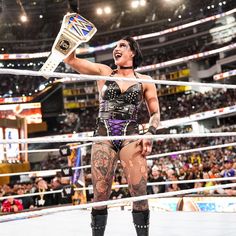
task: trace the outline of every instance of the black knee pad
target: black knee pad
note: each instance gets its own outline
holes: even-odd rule
[[[92,208],[92,213],[90,213],[94,216],[101,215],[107,215],[108,214],[107,207],[104,209],[96,209]]]

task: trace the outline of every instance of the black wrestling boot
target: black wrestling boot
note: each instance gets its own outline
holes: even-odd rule
[[[134,225],[136,230],[137,236],[148,236],[149,234],[149,210],[145,210],[147,211],[139,211],[135,212],[135,211],[132,212],[133,220]]]
[[[105,229],[107,221],[107,214],[107,209],[103,210],[94,210],[93,208],[91,216],[91,220],[92,236],[104,236]],[[100,213],[106,213],[106,214],[98,214]]]

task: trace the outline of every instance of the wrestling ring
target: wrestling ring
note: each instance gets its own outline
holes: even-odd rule
[[[231,236],[235,235],[236,231],[235,219],[236,215],[236,201],[227,212],[197,212],[191,208],[192,211],[178,211],[172,212],[170,209],[164,208],[157,210],[158,206],[152,207],[152,199],[165,199],[205,191],[236,187],[236,183],[220,184],[212,186],[154,194],[143,196],[126,198],[93,203],[82,204],[74,206],[61,206],[45,209],[37,209],[33,211],[21,212],[16,214],[0,215],[1,236],[20,235],[25,236],[33,234],[37,236],[55,234],[58,236],[67,234],[72,236],[79,235],[84,236],[91,235],[90,220],[90,215],[91,207],[96,206],[109,205],[109,211],[108,222],[105,235],[119,236],[121,235],[136,236],[130,209],[132,202],[146,199],[150,200],[150,208],[151,212],[150,223],[150,235],[182,236],[187,234],[193,236],[198,235],[219,236],[226,235]],[[140,139],[140,135],[133,135],[126,137],[122,136],[108,137],[59,137],[35,138],[11,140],[1,140],[0,144],[19,143],[17,144],[30,143],[55,143],[86,142],[77,146],[81,148],[90,146],[92,141],[128,139]],[[0,74],[11,74],[52,77],[59,77],[61,82],[89,79],[116,80],[133,80],[124,78],[89,76],[72,74],[54,73],[47,73],[17,70],[0,69]],[[232,137],[236,135],[236,132],[225,132],[223,133],[194,133],[186,134],[154,135],[150,137],[154,140],[173,138],[210,137]],[[213,84],[156,80],[145,80],[135,79],[135,82],[139,82],[174,85],[205,86],[215,88],[228,88],[235,89],[236,85]],[[148,156],[147,159],[153,159],[173,155],[235,146],[236,143],[227,143],[225,144],[179,151]],[[213,179],[198,179],[194,180],[163,182],[167,184],[193,182],[207,182]],[[37,172],[29,172],[0,174],[0,177],[26,174],[31,176]],[[59,148],[50,150],[30,150],[27,152],[58,152]],[[159,182],[157,183],[148,183],[148,185],[160,185],[164,183]],[[36,194],[25,194],[17,197],[33,196]],[[214,179],[215,182],[224,180],[222,178]],[[44,192],[44,194],[51,194],[56,191]],[[90,166],[81,166],[80,169],[86,168],[90,168]],[[236,180],[235,176],[227,179],[230,180]],[[0,201],[8,198],[8,197],[0,197]],[[151,138],[148,136],[142,135],[142,138]],[[57,190],[58,193],[63,190]],[[56,172],[60,170],[52,170]],[[38,175],[41,172],[37,171]],[[121,185],[123,187],[128,187]]]

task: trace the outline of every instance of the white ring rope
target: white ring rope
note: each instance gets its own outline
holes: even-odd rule
[[[214,88],[236,89],[236,85],[230,84],[205,83],[197,82],[192,82],[174,81],[146,79],[130,78],[119,77],[103,76],[86,75],[82,74],[68,73],[50,72],[46,72],[27,70],[13,69],[9,69],[1,68],[0,70],[0,74],[24,75],[33,76],[37,76],[52,77],[65,78],[57,80],[60,82],[66,82],[86,80],[93,80],[97,81],[98,80],[119,81],[130,81],[134,82],[158,84],[167,85],[189,86],[202,86]]]
[[[128,202],[132,202],[146,200],[156,198],[170,197],[173,196],[187,194],[205,191],[212,190],[216,190],[220,188],[222,189],[227,188],[231,188],[236,186],[236,182],[232,184],[226,184],[218,186],[203,187],[185,190],[182,190],[173,192],[169,192],[154,194],[142,196],[126,198],[113,200],[97,202],[90,203],[77,205],[75,206],[63,206],[59,208],[42,209],[37,212],[32,211],[21,213],[6,215],[1,216],[0,218],[0,222],[5,222],[15,220],[30,218],[30,217],[46,215],[55,213],[68,211],[81,209],[85,209],[93,207],[106,206],[106,205],[123,204]]]
[[[147,156],[147,159],[159,158],[167,156],[176,155],[177,155],[193,152],[207,151],[208,150],[222,148],[233,146],[236,146],[236,142],[232,143],[228,143],[224,144],[216,145],[205,147],[190,149],[178,151],[168,152],[169,153],[156,154]]]
[[[17,176],[22,175],[28,175],[32,177],[37,177],[48,176],[52,176],[56,175],[57,172],[61,172],[61,169],[50,169],[52,170],[35,171],[22,172],[12,173],[8,173],[0,174],[0,177]],[[77,167],[72,167],[72,170],[82,169],[91,168],[91,165],[83,165],[85,166]]]
[[[220,178],[216,178],[204,179],[200,179],[182,180],[171,181],[153,182],[147,183],[147,186],[155,186],[166,185],[177,184],[194,183],[212,182],[227,181],[232,181],[236,180],[236,177],[224,177]],[[128,184],[122,184],[118,185],[114,185],[113,184],[112,189],[117,188],[127,188],[128,186]],[[89,186],[87,187],[74,188],[74,190],[91,190],[94,188]],[[0,199],[1,201],[1,197]]]
[[[41,138],[16,139],[6,139],[0,140],[0,144],[9,144],[16,143],[20,144],[27,143],[59,143],[63,142],[67,143],[74,142],[88,142],[86,141],[98,142],[112,140],[128,140],[132,139],[136,140],[145,139],[152,139],[156,140],[165,139],[173,138],[171,139],[188,138],[193,138],[214,137],[232,137],[236,136],[236,132],[218,132],[214,133],[198,133],[176,134],[171,134],[149,135],[140,135],[118,136],[105,136],[87,137],[83,137],[67,138],[69,137],[64,138],[60,137],[60,138],[55,137]]]
[[[168,185],[175,184],[194,183],[213,182],[236,180],[236,177],[223,177],[221,178],[203,179],[197,179],[185,180],[169,181],[155,182],[147,183],[147,186],[153,186]],[[42,192],[38,192],[36,193],[30,193],[18,195],[13,195],[0,197],[0,201],[14,197],[18,198],[22,197],[26,197],[33,196],[42,195]],[[60,190],[52,190],[43,192],[43,194],[49,194],[60,193],[64,190],[62,189],[58,189]],[[74,188],[75,191],[80,190],[91,190],[94,188],[91,186],[88,187]],[[124,188],[128,187],[128,184],[125,184],[121,185],[114,185],[113,184],[112,189],[117,188]],[[219,186],[223,186],[221,185],[216,185]],[[234,183],[235,184],[236,186],[236,183]]]
[[[176,151],[167,153],[152,155],[148,156],[147,159],[150,159],[158,157],[162,157],[176,154],[177,155],[186,153],[190,152],[194,152],[208,150],[220,148],[232,146],[236,146],[236,143],[229,143],[225,144],[217,145],[206,147],[204,147],[191,149],[179,151]],[[19,153],[34,153],[53,152],[57,152],[61,149],[38,149],[36,150],[20,150]],[[92,142],[88,143],[87,143],[76,146],[71,146],[70,149],[74,149],[83,147],[92,145]],[[6,153],[5,151],[4,153]]]
[[[17,198],[26,197],[35,196],[42,195],[46,194],[45,195],[49,194],[60,193],[64,190],[61,189],[60,190],[46,191],[42,193],[43,192],[32,193],[26,194],[16,195],[12,195],[8,196],[0,197],[0,201],[3,200],[11,198]]]
[[[151,155],[150,155],[145,158],[150,159],[154,159],[163,157],[167,156],[183,154],[192,152],[196,152],[209,150],[214,149],[223,148],[232,146],[236,146],[236,145],[235,141],[234,143],[229,143],[211,146],[198,148],[192,149],[183,150],[179,151],[175,151],[166,153]],[[62,170],[58,169],[53,169],[55,170],[36,171],[22,172],[12,173],[8,173],[0,174],[0,177],[12,176],[25,175],[30,175],[34,176],[35,175],[40,176],[40,173],[44,174],[48,172],[49,176],[51,175],[55,175],[56,173],[53,174],[52,172],[58,172]],[[81,169],[91,168],[91,165],[85,165],[83,166],[77,167],[73,167],[72,170]],[[86,147],[87,146],[91,145],[93,143],[87,143]],[[77,146],[80,147],[84,144],[80,145]],[[36,152],[38,150],[31,150]],[[39,151],[41,151],[40,149]]]
[[[52,152],[59,152],[60,149],[56,148],[58,149],[46,149],[30,150],[20,150],[19,153],[37,153]],[[90,143],[81,144],[76,146],[70,146],[70,149],[74,149],[81,148],[83,147],[92,145],[91,141]],[[7,152],[4,152],[4,154],[7,154]]]
[[[56,175],[56,172],[61,172],[61,169],[51,169],[53,170],[34,171],[22,172],[12,173],[8,173],[0,174],[0,177],[5,177],[24,175],[29,175],[31,177],[37,176],[36,177],[46,176],[44,175],[48,176],[52,176]]]
[[[57,152],[60,150],[58,149],[39,149],[35,150],[19,150],[18,153],[36,153],[51,152]],[[7,154],[9,153],[5,151],[2,153]]]

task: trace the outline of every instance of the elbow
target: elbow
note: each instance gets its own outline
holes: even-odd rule
[[[65,64],[71,65],[73,61],[71,58],[68,57],[63,60]]]
[[[63,62],[69,65],[72,65],[75,59],[74,54],[75,53],[72,53],[62,61],[65,61]]]

